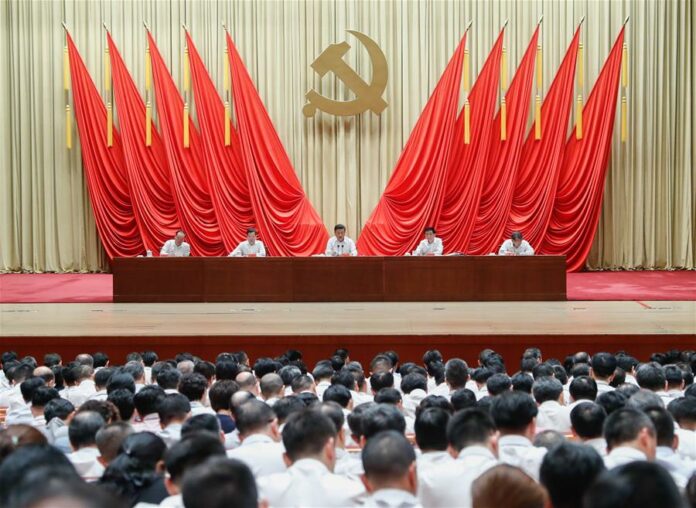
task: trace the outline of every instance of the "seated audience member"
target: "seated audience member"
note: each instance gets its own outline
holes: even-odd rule
[[[236,377],[240,371],[240,366],[235,362],[227,357],[223,357],[220,359],[218,359],[215,365],[215,377],[216,381],[229,380],[234,381]]]
[[[410,373],[403,377],[400,385],[402,393],[404,394],[403,401],[404,414],[408,416],[415,417],[416,409],[420,403],[427,395],[427,378],[415,372],[414,373]]]
[[[41,386],[33,392],[31,400],[30,409],[32,417],[31,425],[45,434],[47,424],[44,413],[46,405],[51,401],[60,398],[58,391],[54,388],[49,388],[45,386]]]
[[[553,508],[582,508],[582,496],[594,481],[605,469],[604,462],[598,453],[590,447],[574,443],[564,442],[549,450],[545,456],[540,469],[540,482],[548,491]]]
[[[563,434],[571,432],[571,424],[569,414],[569,409],[563,405],[563,386],[559,380],[553,377],[542,377],[535,380],[532,391],[534,397],[539,406],[536,421],[536,426],[539,431],[548,430],[553,430]]]
[[[175,235],[174,239],[167,240],[162,247],[160,251],[160,256],[173,257],[186,257],[190,255],[190,245],[184,241],[186,236],[183,230],[178,230]]]
[[[269,406],[273,406],[278,400],[284,397],[285,393],[285,386],[281,377],[275,373],[268,373],[262,377],[259,383],[260,387],[261,397]]]
[[[685,385],[684,373],[680,367],[673,364],[664,366],[664,371],[667,385],[665,393],[659,393],[659,394],[663,400],[665,407],[673,400],[679,397],[683,396]]]
[[[531,478],[521,469],[507,464],[500,464],[489,469],[473,482],[471,490],[472,494],[472,508],[491,508],[495,507],[518,508],[547,508],[549,504],[549,497],[546,489]]]
[[[164,369],[157,373],[156,377],[155,377],[157,385],[164,389],[165,393],[168,394],[178,393],[177,389],[182,375],[178,369],[172,368]]]
[[[603,407],[608,415],[619,409],[624,408],[629,398],[625,393],[619,390],[613,390],[599,394],[595,402],[599,405]]]
[[[44,407],[44,417],[46,421],[45,434],[49,443],[57,448],[64,453],[68,454],[72,452],[68,434],[68,427],[69,421],[75,410],[74,406],[68,401],[61,398],[50,400]]]
[[[417,508],[422,507],[416,496],[418,487],[415,453],[412,446],[401,432],[390,430],[379,432],[369,439],[363,449],[362,460],[365,473],[363,477],[363,481],[369,495],[364,506],[373,507]]]
[[[144,364],[142,363],[142,359],[137,360],[133,360],[129,361],[123,366],[122,370],[126,373],[130,374],[134,380],[135,389],[135,393],[139,392],[146,384]]]
[[[668,409],[680,427],[676,429],[676,433],[679,438],[678,450],[681,456],[692,460],[696,460],[696,397],[682,397],[673,401],[669,404]]]
[[[96,432],[95,441],[99,454],[98,461],[106,468],[118,455],[123,443],[128,436],[134,433],[133,427],[126,422],[116,421],[103,427]]]
[[[191,414],[194,416],[198,414],[216,414],[212,408],[208,407],[203,404],[208,386],[207,380],[203,375],[196,373],[182,375],[178,388],[179,392],[189,399],[191,406]]]
[[[120,389],[110,392],[107,398],[107,402],[110,402],[114,404],[118,410],[121,420],[130,422],[135,412],[134,397],[134,393],[126,389]]]
[[[436,232],[434,227],[426,227],[424,230],[425,239],[421,241],[413,253],[414,256],[441,256],[443,253],[443,244],[441,239],[435,236]]]
[[[511,386],[512,390],[516,391],[520,391],[532,395],[532,388],[534,380],[532,376],[527,373],[520,372],[513,375],[511,379]]]
[[[291,414],[299,411],[307,407],[303,401],[297,396],[292,395],[290,396],[284,397],[274,404],[273,411],[278,421],[279,430],[280,430]]]
[[[315,384],[312,378],[308,375],[302,375],[297,377],[292,381],[291,385],[292,393],[298,395],[305,393],[311,393],[316,395],[316,389]]]
[[[507,375],[503,373],[496,373],[486,380],[486,386],[489,396],[493,397],[511,389],[512,387],[512,383],[511,378]]]
[[[530,256],[534,255],[534,250],[528,242],[524,240],[521,232],[512,232],[510,239],[505,240],[502,244],[497,255],[514,256]]]
[[[657,444],[655,462],[664,467],[671,475],[680,490],[685,488],[690,478],[696,471],[696,462],[681,457],[677,452],[679,439],[675,433],[675,422],[671,415],[666,409],[659,407],[653,407],[645,410],[645,412],[652,422],[656,430]]]
[[[318,362],[312,372],[312,376],[316,384],[316,392],[318,397],[322,400],[324,391],[331,385],[331,378],[334,373],[330,360],[323,360]]]
[[[98,459],[100,455],[96,445],[96,433],[106,424],[101,415],[92,411],[86,411],[75,415],[71,420],[68,429],[68,434],[73,453],[69,454],[68,457],[81,477],[88,480],[93,480],[97,479],[102,475],[104,468]]]
[[[606,419],[603,432],[607,443],[608,454],[605,458],[607,470],[634,461],[654,460],[656,452],[656,432],[653,423],[645,413],[635,409],[624,408],[613,412]]]
[[[373,395],[376,395],[381,389],[386,388],[395,388],[394,381],[394,377],[391,371],[382,371],[374,373],[370,376],[370,387]]]
[[[370,402],[355,407],[351,412],[346,415],[346,420],[349,428],[351,444],[358,448],[364,435],[363,426],[365,413],[379,404],[374,402]]]
[[[362,432],[360,439],[360,446],[364,449],[365,442],[369,440],[372,436],[379,432],[387,430],[393,430],[404,434],[406,425],[404,417],[401,413],[395,406],[388,404],[376,404],[365,410],[360,419],[360,428]]]
[[[122,372],[115,372],[110,378],[107,384],[107,398],[113,391],[121,389],[125,389],[129,391],[134,395],[136,391],[135,381],[133,377],[130,373]]]
[[[217,457],[214,457],[193,468],[185,474],[181,488],[183,501],[186,508],[228,508],[232,507],[231,500],[234,500],[234,506],[238,508],[265,508],[267,504],[258,502],[258,493],[254,477],[249,467],[241,461]]]
[[[161,430],[156,433],[165,443],[169,447],[179,441],[181,437],[181,431],[183,423],[191,416],[191,406],[188,398],[181,394],[177,393],[173,393],[165,396],[159,405],[158,410],[159,421]]]
[[[597,384],[593,378],[583,375],[574,378],[569,385],[569,392],[571,400],[569,402],[568,407],[571,411],[576,405],[586,401],[593,402],[596,400],[598,391]]]
[[[528,395],[522,392],[510,391],[502,394],[492,399],[490,410],[493,419],[500,433],[498,444],[499,457],[502,462],[519,467],[536,480],[539,476],[539,469],[546,449],[533,447],[532,441],[536,432],[536,417],[538,413],[538,409],[533,399]]]
[[[655,392],[644,389],[640,389],[631,395],[626,402],[625,407],[636,409],[640,411],[643,411],[648,408],[653,407],[659,407],[664,408],[663,399]]]
[[[607,415],[603,407],[595,403],[586,401],[582,401],[570,411],[570,416],[573,435],[584,444],[593,448],[602,457],[606,457],[607,453],[607,443],[603,436],[603,428]]]
[[[283,459],[284,449],[280,441],[280,434],[276,417],[272,409],[266,403],[256,400],[249,400],[234,410],[236,424],[241,442],[239,447],[227,451],[228,457],[240,460],[249,466],[257,479],[265,475],[286,471],[286,464]]]
[[[5,424],[8,426],[18,424],[24,424],[31,425],[34,420],[30,405],[34,392],[38,389],[45,386],[45,382],[42,378],[32,377],[23,381],[20,385],[20,391],[21,397],[16,404],[11,405],[6,415]]]
[[[445,463],[418,472],[419,484],[418,496],[423,506],[435,508],[446,508],[456,506],[471,506],[471,485],[474,480],[489,468],[497,465],[497,434],[494,422],[489,415],[480,410],[470,408],[455,413],[449,421],[447,429],[448,451],[457,460]]]
[[[132,506],[142,503],[158,504],[167,497],[163,476],[158,470],[166,449],[165,443],[157,436],[150,432],[139,432],[130,435],[122,442],[121,453],[110,462],[98,483],[105,488],[126,501]]]
[[[254,228],[247,228],[247,239],[239,243],[237,247],[229,254],[229,257],[266,257],[266,252],[264,244],[259,240],[257,240],[257,230]]]
[[[166,396],[164,390],[160,387],[156,385],[148,385],[136,393],[133,400],[136,413],[134,420],[131,424],[136,432],[147,431],[157,433],[161,428],[158,414],[159,406]]]
[[[334,228],[334,236],[328,240],[325,252],[326,256],[340,257],[353,256],[357,256],[358,254],[354,241],[346,236],[346,227],[341,224],[336,224]]]
[[[113,374],[114,370],[110,368],[102,368],[94,373],[95,392],[87,399],[90,400],[106,400],[108,395],[107,391],[107,387],[109,380]]]
[[[543,448],[549,450],[557,445],[566,441],[565,436],[557,431],[553,430],[544,430],[536,434],[532,442],[534,447],[539,448]]]
[[[78,414],[85,411],[93,411],[99,413],[105,421],[105,424],[109,424],[117,421],[121,421],[119,410],[113,403],[107,400],[106,401],[94,400],[87,400],[77,411]]]
[[[451,394],[450,400],[452,404],[455,411],[459,411],[463,409],[471,408],[475,408],[477,406],[477,402],[475,393],[471,390],[467,388],[463,388],[458,390],[457,390]]]
[[[445,463],[450,463],[454,460],[447,450],[448,445],[446,432],[448,423],[450,418],[450,413],[446,410],[439,407],[428,407],[417,414],[414,427],[416,442],[421,452],[417,459],[417,463],[419,474],[434,466]]]
[[[197,432],[176,443],[165,452],[164,461],[168,476],[164,478],[164,484],[169,496],[162,501],[159,506],[165,508],[184,508],[181,492],[182,480],[186,472],[209,459],[215,457],[225,458],[225,450],[217,436],[204,432]]]
[[[667,382],[664,368],[660,365],[654,362],[650,362],[639,366],[636,371],[636,380],[640,388],[654,392],[662,396],[666,395]]]
[[[268,475],[258,479],[258,486],[261,498],[266,500],[272,507],[315,506],[348,506],[358,504],[364,496],[364,487],[360,482],[333,472],[336,460],[336,428],[332,420],[320,411],[309,409],[305,409],[290,416],[283,430],[283,443],[285,447],[285,461],[289,468],[285,472]]]
[[[334,473],[348,476],[354,479],[358,479],[364,472],[360,459],[346,450],[347,439],[349,430],[346,429],[345,420],[345,416],[341,407],[336,403],[332,401],[328,401],[321,404],[317,409],[330,418],[336,429],[336,462],[334,468]]]
[[[85,483],[64,470],[52,471],[50,475],[44,468],[40,468],[36,471],[33,471],[23,479],[15,495],[10,500],[7,506],[33,508],[46,507],[95,508],[125,508],[129,505],[119,499],[115,498],[95,484]],[[29,484],[32,488],[24,488]]]
[[[684,502],[674,481],[665,469],[657,464],[644,461],[637,461],[628,463],[605,472],[592,484],[583,497],[583,508],[685,508]]]
[[[590,374],[597,384],[598,396],[615,389],[610,384],[612,380],[617,366],[617,361],[615,356],[606,352],[599,352],[592,356],[591,363],[591,369]]]
[[[251,372],[245,371],[246,372],[241,372],[236,376],[235,380],[239,387],[239,390],[246,391],[253,394],[257,399],[259,396],[259,382],[255,375]]]
[[[234,431],[236,427],[231,414],[230,406],[231,398],[239,389],[237,382],[230,380],[216,381],[210,388],[208,394],[211,407],[215,412],[220,424],[220,426],[224,434],[228,434]]]
[[[221,443],[225,444],[225,437],[220,426],[219,421],[215,415],[207,414],[200,414],[191,417],[184,422],[181,429],[181,439],[200,432],[206,432],[217,436]]]
[[[451,397],[452,394],[458,390],[467,388],[467,383],[469,380],[469,373],[468,366],[465,361],[458,358],[454,358],[447,361],[445,365],[445,383],[437,386],[432,393],[434,395],[441,395],[447,397]]]

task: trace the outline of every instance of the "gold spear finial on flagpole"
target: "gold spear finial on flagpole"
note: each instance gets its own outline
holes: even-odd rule
[[[628,23],[630,19],[630,15],[627,15],[623,24],[624,26]]]
[[[582,25],[584,23],[585,19],[586,19],[584,15],[583,15],[579,23],[579,25]]]
[[[543,20],[543,16],[545,15],[542,14],[539,19],[538,24],[539,26],[542,22]]]
[[[465,34],[469,31],[473,23],[473,20],[470,20],[465,30]]]

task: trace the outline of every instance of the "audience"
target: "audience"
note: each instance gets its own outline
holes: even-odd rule
[[[402,361],[394,350],[379,353],[364,367],[341,348],[309,370],[299,351],[290,350],[278,357],[250,360],[246,352],[220,353],[212,363],[186,352],[161,361],[155,351],[129,353],[121,365],[101,353],[79,355],[73,360],[52,353],[44,356],[42,366],[33,358],[6,351],[0,357],[0,506],[23,508],[44,506],[170,508],[245,506],[554,507],[694,506],[696,499],[696,388],[694,384],[695,351],[655,353],[643,364],[625,352],[575,353],[561,359],[543,358],[539,348],[527,348],[513,373],[508,371],[503,357],[491,349],[482,350],[473,369],[461,358],[444,359],[439,351],[428,350],[418,362]]]

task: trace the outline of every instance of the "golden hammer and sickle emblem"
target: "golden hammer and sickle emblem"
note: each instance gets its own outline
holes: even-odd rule
[[[336,44],[332,44],[319,55],[311,65],[315,72],[323,77],[327,72],[331,71],[356,95],[355,99],[348,101],[338,101],[327,98],[321,95],[312,88],[305,95],[308,102],[303,109],[303,114],[307,117],[312,117],[318,109],[337,116],[346,116],[357,115],[369,109],[379,115],[387,106],[387,102],[383,100],[381,96],[386,87],[388,76],[388,67],[385,55],[376,43],[366,35],[358,31],[347,30],[353,35],[364,45],[368,52],[372,66],[372,82],[368,84],[343,60],[343,56],[352,48],[346,41]]]

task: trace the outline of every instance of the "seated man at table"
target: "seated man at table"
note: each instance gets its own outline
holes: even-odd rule
[[[522,238],[522,232],[513,232],[510,239],[506,240],[500,247],[498,255],[515,256],[534,256],[534,250],[528,242]]]
[[[439,256],[443,254],[443,247],[442,240],[435,236],[436,232],[434,227],[426,227],[424,230],[425,238],[418,246],[413,253],[414,256]]]
[[[184,241],[186,235],[183,230],[178,230],[175,235],[174,239],[167,240],[161,249],[160,256],[171,257],[185,257],[190,255],[190,245]]]
[[[342,256],[340,257],[354,256],[358,255],[355,244],[352,239],[346,236],[346,227],[341,224],[337,224],[334,228],[335,236],[329,239],[326,249],[325,255],[328,256]]]
[[[265,257],[266,253],[263,243],[259,240],[257,240],[257,231],[254,227],[247,229],[247,240],[241,242],[229,255],[231,257]]]

